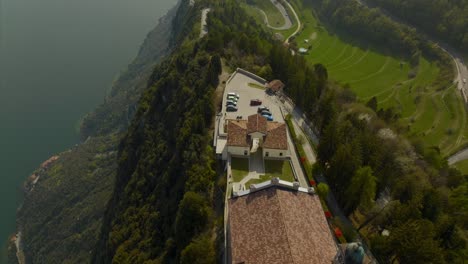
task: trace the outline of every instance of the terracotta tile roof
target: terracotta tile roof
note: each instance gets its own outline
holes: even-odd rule
[[[247,132],[249,134],[256,132],[259,132],[265,134],[267,133],[267,119],[259,114],[255,114],[248,117]]]
[[[227,125],[227,145],[230,146],[235,146],[248,147],[250,146],[247,133],[247,121],[245,120],[227,120],[228,124]]]
[[[336,245],[329,228],[318,197],[314,195],[286,190],[279,187],[270,187],[270,188],[229,200],[230,247],[231,251],[232,263],[255,264],[259,263],[280,264],[306,264],[331,263],[338,252]]]
[[[249,133],[260,132],[265,134],[264,141],[262,147],[272,149],[282,149],[287,150],[288,148],[286,126],[284,123],[274,122],[267,122],[266,118],[265,118],[259,114],[248,116],[248,121],[244,120],[227,120],[227,146],[233,146],[250,147],[250,140]]]
[[[276,92],[284,88],[285,85],[284,84],[281,80],[274,80],[272,81],[267,84],[267,88],[274,92]]]
[[[275,149],[283,149],[287,150],[288,148],[286,126],[284,123],[272,122],[268,122],[267,125],[267,134],[265,138],[264,139],[263,146],[264,148]]]

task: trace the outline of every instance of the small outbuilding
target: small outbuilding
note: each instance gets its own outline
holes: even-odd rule
[[[309,49],[303,48],[299,48],[298,53],[301,54],[307,54],[308,50]]]
[[[285,84],[280,80],[274,80],[270,82],[266,85],[267,91],[268,93],[277,94],[278,92],[282,92],[282,91],[285,86]]]

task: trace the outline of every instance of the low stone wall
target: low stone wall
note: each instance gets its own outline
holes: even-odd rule
[[[245,75],[263,84],[265,84],[268,82],[265,79],[259,76],[245,70],[240,68],[237,68],[237,72]]]
[[[237,68],[236,70],[230,77],[227,81],[226,83],[230,83],[230,82],[236,74],[242,74],[247,76],[259,82],[264,85],[267,83],[267,80],[255,74],[240,68]]]

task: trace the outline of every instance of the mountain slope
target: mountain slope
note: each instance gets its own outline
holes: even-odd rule
[[[116,156],[118,144],[122,136],[121,131],[125,130],[134,113],[134,109],[143,89],[147,87],[147,83],[154,67],[168,52],[172,28],[172,21],[175,15],[176,7],[164,17],[160,19],[159,24],[147,37],[134,61],[115,83],[111,92],[104,103],[84,118],[81,129],[81,137],[88,140],[66,152],[60,154],[60,158],[46,169],[37,170],[40,177],[31,192],[27,191],[24,202],[17,215],[18,229],[22,234],[21,244],[28,263],[89,263],[91,251],[96,243],[101,227],[104,210],[112,193],[117,165]]]

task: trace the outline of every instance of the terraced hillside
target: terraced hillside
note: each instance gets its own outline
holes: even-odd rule
[[[436,64],[422,57],[417,70],[411,68],[409,62],[397,57],[385,54],[362,42],[358,36],[347,36],[343,34],[336,34],[317,20],[312,10],[300,5],[299,1],[294,1],[293,4],[300,17],[303,27],[295,39],[295,45],[299,48],[304,48],[308,50],[304,56],[312,63],[322,63],[327,67],[330,77],[342,84],[348,84],[361,100],[365,102],[375,96],[379,102],[379,107],[386,108],[393,107],[401,116],[402,122],[409,127],[410,135],[421,138],[430,145],[438,146],[445,155],[454,151],[467,142],[466,112],[461,97],[455,87],[439,90],[432,85],[438,75],[440,70]]]

